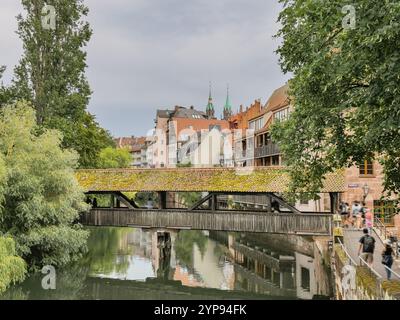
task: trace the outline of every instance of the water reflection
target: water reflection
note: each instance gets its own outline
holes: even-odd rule
[[[217,232],[177,230],[148,230],[125,228],[91,228],[91,234],[88,245],[89,253],[79,263],[64,270],[59,270],[57,276],[57,291],[46,291],[40,288],[41,275],[34,275],[24,283],[9,290],[3,298],[8,299],[167,299],[240,298],[291,298],[312,299],[314,295],[329,295],[329,286],[320,284],[329,280],[329,275],[324,273],[318,266],[312,252],[307,255],[293,250],[284,250],[266,241],[262,241],[258,235],[236,234],[224,232]]]

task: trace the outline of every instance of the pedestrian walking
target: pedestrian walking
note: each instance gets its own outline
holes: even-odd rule
[[[356,228],[359,230],[361,230],[363,226],[363,207],[361,207],[360,203],[356,202],[354,206],[353,207],[353,214],[356,218]]]
[[[362,208],[359,202],[357,201],[356,200],[353,204],[352,209],[352,214],[355,219],[356,219],[356,223],[355,227],[359,230],[363,229],[362,228]]]
[[[341,217],[342,221],[342,224],[345,226],[349,216],[349,207],[348,203],[342,201],[339,207]]]
[[[393,251],[392,245],[390,240],[385,240],[384,244],[385,246],[382,252],[382,264],[387,268],[385,268],[387,276],[387,280],[390,280],[391,278],[391,268],[393,264],[394,258],[393,260],[394,253],[394,249]]]
[[[366,208],[365,211],[366,211],[365,216],[365,226],[368,230],[370,235],[372,235],[373,221],[373,217],[372,213],[370,209]]]
[[[364,228],[363,231],[364,235],[360,238],[359,243],[360,243],[358,252],[358,256],[359,256],[371,267],[373,263],[373,256],[375,248],[375,238],[370,235],[369,236],[369,232],[367,228]]]

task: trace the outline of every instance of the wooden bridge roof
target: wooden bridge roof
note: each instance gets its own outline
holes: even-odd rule
[[[111,191],[123,191],[127,192],[152,191],[211,192],[276,192],[286,192],[289,184],[289,177],[288,173],[284,168],[278,167],[259,167],[255,168],[251,171],[247,168],[190,168],[168,169],[121,169],[77,170],[76,176],[80,184],[86,192]],[[334,192],[344,192],[345,188],[344,175],[342,171],[330,174],[325,177],[323,193]]]

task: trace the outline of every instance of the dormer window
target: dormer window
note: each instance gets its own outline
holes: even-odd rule
[[[274,120],[280,121],[285,120],[288,118],[289,114],[289,107],[288,107],[286,108],[285,108],[274,113]]]

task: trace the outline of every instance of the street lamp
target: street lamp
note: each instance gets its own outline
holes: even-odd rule
[[[370,189],[370,188],[366,182],[362,188],[363,190],[363,200],[365,203],[365,200],[369,193]]]

